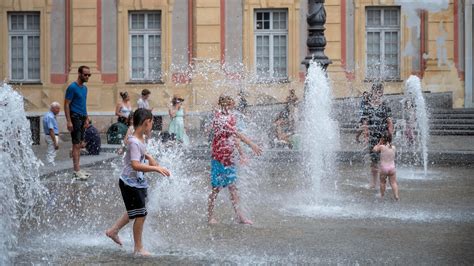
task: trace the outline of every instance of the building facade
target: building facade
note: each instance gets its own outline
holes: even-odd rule
[[[300,0],[38,0],[0,1],[0,76],[24,94],[28,113],[44,112],[52,101],[62,102],[66,86],[77,78],[77,68],[81,65],[90,65],[92,74],[89,83],[88,109],[91,114],[106,120],[112,117],[121,91],[129,91],[133,105],[144,87],[151,91],[151,104],[158,114],[165,114],[172,95],[178,94],[184,97],[190,113],[210,110],[221,92],[235,89],[232,82],[212,82],[217,80],[246,81],[236,86],[244,88],[250,104],[284,101],[291,87],[302,97],[305,68],[301,63],[306,55],[308,1]],[[472,0],[444,0],[422,1],[392,0],[326,0],[326,54],[333,62],[328,69],[336,97],[357,96],[369,88],[372,81],[379,80],[386,84],[386,93],[403,93],[404,81],[412,74],[422,77],[423,90],[433,92],[452,92],[454,108],[473,107],[472,86],[473,69],[472,64]]]

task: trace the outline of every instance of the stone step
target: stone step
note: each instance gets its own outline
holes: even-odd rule
[[[433,124],[431,125],[430,126],[430,130],[474,130],[474,124]]]
[[[430,118],[429,120],[430,124],[474,124],[474,116],[472,119],[466,118],[461,118],[463,117],[459,118]],[[346,125],[354,126],[358,126],[359,125],[359,121],[355,120],[345,120],[343,121],[336,121],[338,122],[340,127],[344,127]],[[397,121],[402,120],[401,118],[394,118],[393,120],[396,125]]]
[[[474,130],[430,130],[430,134],[433,135],[455,135],[474,136]]]
[[[474,115],[474,108],[466,108],[464,109],[436,109],[431,111],[432,114],[470,114]]]
[[[463,135],[474,136],[474,128],[473,130],[467,129],[430,129],[430,135],[454,135],[452,136],[459,135]],[[358,132],[358,130],[354,128],[341,128],[340,131],[341,133],[350,134],[354,134]],[[414,132],[415,136],[418,132]]]
[[[445,129],[453,128],[460,129],[469,129],[474,128],[474,120],[470,121],[471,120],[449,120],[437,121],[430,120],[430,128]],[[357,123],[340,123],[339,126],[341,128],[359,128],[359,124]]]
[[[474,119],[430,119],[430,124],[474,124]]]
[[[429,120],[430,124],[474,124],[474,116],[472,117],[431,117]],[[360,125],[358,120],[338,120],[339,126],[346,125],[352,125],[356,126]],[[401,120],[401,118],[394,118],[393,120],[396,124],[398,120]]]
[[[431,119],[474,119],[474,114],[459,113],[457,114],[433,114],[433,112],[430,116]]]

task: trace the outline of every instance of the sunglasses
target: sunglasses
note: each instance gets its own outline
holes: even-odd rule
[[[92,75],[90,74],[82,74],[83,76],[90,77]]]

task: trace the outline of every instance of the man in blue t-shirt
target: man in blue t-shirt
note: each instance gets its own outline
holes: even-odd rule
[[[73,177],[85,180],[90,176],[90,174],[80,170],[80,156],[81,144],[84,139],[85,123],[87,116],[87,94],[88,90],[85,84],[91,75],[89,66],[80,66],[78,69],[78,79],[70,84],[67,89],[65,94],[64,109],[67,121],[67,129],[71,132],[73,165],[74,169]]]
[[[50,110],[44,114],[43,121],[43,128],[45,136],[45,140],[47,145],[47,152],[46,157],[47,163],[54,166],[56,162],[54,162],[56,155],[58,148],[59,150],[58,140],[58,136],[59,132],[56,117],[60,110],[60,105],[57,101],[50,104]]]

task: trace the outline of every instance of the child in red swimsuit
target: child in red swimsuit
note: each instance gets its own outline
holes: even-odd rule
[[[219,101],[219,109],[214,113],[214,117],[212,123],[213,137],[211,147],[211,153],[212,157],[211,164],[211,180],[212,190],[208,200],[208,223],[213,224],[218,223],[213,215],[214,205],[218,194],[222,188],[228,187],[230,194],[231,201],[239,222],[245,224],[252,224],[252,221],[246,218],[242,213],[238,205],[239,199],[235,182],[237,177],[235,168],[236,152],[240,151],[239,144],[240,140],[251,147],[255,154],[260,155],[262,152],[261,148],[252,142],[245,136],[237,131],[236,126],[236,116],[230,112],[234,102],[230,96],[220,96]]]

